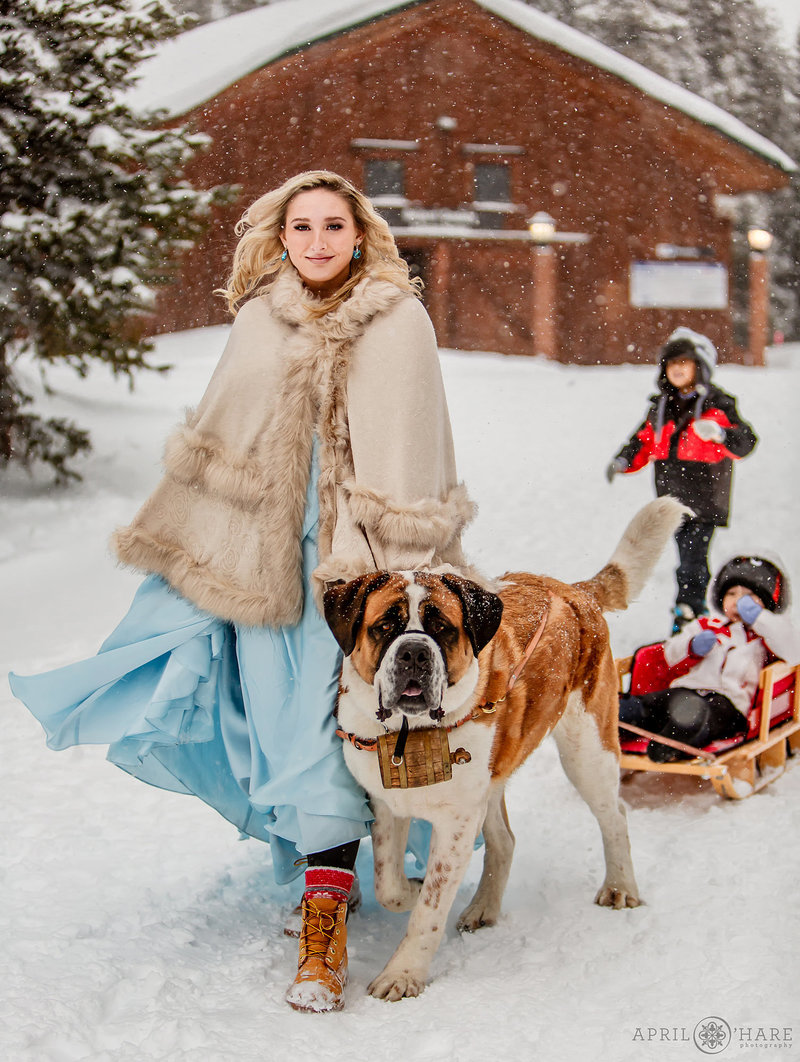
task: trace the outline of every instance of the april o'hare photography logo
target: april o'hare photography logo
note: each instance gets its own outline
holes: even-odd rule
[[[703,1053],[711,1055],[718,1054],[725,1050],[731,1042],[732,1037],[731,1028],[724,1019],[717,1017],[708,1017],[701,1020],[694,1029],[693,1038],[695,1044]]]
[[[650,1044],[682,1043],[688,1046],[692,1044],[701,1052],[708,1055],[720,1055],[727,1050],[788,1049],[793,1048],[793,1029],[789,1026],[767,1025],[750,1025],[732,1026],[722,1017],[710,1016],[702,1019],[695,1025],[693,1031],[688,1026],[637,1026],[633,1035],[633,1041]]]

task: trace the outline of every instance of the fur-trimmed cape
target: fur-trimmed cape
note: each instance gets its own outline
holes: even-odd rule
[[[475,513],[464,487],[457,482],[451,432],[432,325],[419,301],[390,283],[365,277],[345,302],[321,319],[308,316],[308,295],[294,272],[283,272],[265,295],[246,303],[235,320],[228,343],[201,402],[166,442],[164,478],[129,526],[116,531],[112,543],[121,562],[142,571],[158,573],[198,607],[224,619],[246,625],[292,625],[299,620],[303,605],[301,538],[314,432],[320,443],[320,522],[315,590],[329,580],[348,579],[371,570],[464,565],[459,533]]]

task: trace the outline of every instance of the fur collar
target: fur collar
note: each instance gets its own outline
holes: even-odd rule
[[[356,338],[375,315],[388,309],[403,297],[411,297],[391,282],[380,280],[366,274],[356,286],[348,299],[324,316],[315,318],[309,315],[315,298],[303,285],[294,267],[284,270],[270,286],[267,293],[275,317],[290,325],[318,332],[323,338],[340,342]]]

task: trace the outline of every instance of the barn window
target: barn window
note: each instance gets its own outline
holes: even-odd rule
[[[406,205],[405,186],[405,163],[402,159],[386,158],[377,158],[364,160],[364,190],[381,216],[391,225],[401,225],[402,207]]]
[[[511,168],[504,163],[492,162],[476,162],[473,169],[473,205],[479,216],[479,224],[481,228],[498,229],[503,227],[504,215],[513,211],[511,191]]]
[[[506,165],[501,163],[477,163],[474,168],[474,176],[475,202],[488,201],[503,203],[511,203],[510,170]]]
[[[393,159],[374,159],[365,161],[365,192],[371,198],[390,196],[403,196],[405,187],[405,166],[403,160]]]

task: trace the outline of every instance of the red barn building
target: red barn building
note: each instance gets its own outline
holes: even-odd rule
[[[199,186],[235,182],[242,189],[236,204],[215,214],[209,234],[186,255],[177,282],[160,294],[154,329],[166,332],[224,321],[223,303],[211,293],[225,280],[235,239],[232,227],[248,203],[298,170],[330,167],[366,190],[391,224],[401,250],[426,283],[425,297],[441,346],[518,354],[544,353],[568,362],[609,363],[646,359],[678,322],[708,333],[728,360],[743,357],[733,344],[729,291],[731,243],[730,197],[745,192],[768,192],[783,187],[795,165],[781,150],[723,111],[517,0],[286,0],[198,28],[168,43],[145,66],[134,100],[140,108],[163,107],[173,119],[190,120],[213,140],[208,152],[193,161],[187,175]],[[542,212],[554,220],[555,242],[534,243],[528,221]]]

